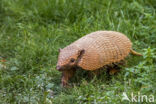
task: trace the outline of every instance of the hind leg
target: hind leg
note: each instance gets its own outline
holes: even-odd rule
[[[69,79],[73,76],[76,70],[75,69],[71,69],[69,70],[65,70],[62,72],[62,76],[61,83],[63,87],[66,87],[68,84]]]
[[[121,68],[117,65],[115,64],[113,64],[107,68],[109,74],[112,75],[113,75],[119,72]]]
[[[120,71],[120,69],[111,68],[110,70],[109,68],[109,74],[112,75],[113,75]]]
[[[107,68],[110,75],[113,75],[120,71],[121,67],[121,66],[125,66],[126,68],[127,64],[127,62],[128,61],[124,60],[119,61],[121,62],[113,63],[109,65],[108,66]]]

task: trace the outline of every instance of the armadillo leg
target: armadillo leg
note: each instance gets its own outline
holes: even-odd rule
[[[119,69],[111,68],[113,69],[109,69],[109,74],[112,75],[113,75],[120,71]]]
[[[120,71],[121,68],[117,65],[115,64],[112,65],[107,68],[108,69],[108,73],[111,75],[113,75]],[[118,62],[118,64],[119,64],[119,63]]]
[[[68,84],[69,79],[74,75],[75,71],[76,70],[71,69],[70,70],[66,70],[62,72],[62,76],[61,83],[63,87],[67,86]]]

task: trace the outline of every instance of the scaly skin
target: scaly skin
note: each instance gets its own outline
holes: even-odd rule
[[[62,86],[66,86],[68,82],[68,81],[73,75],[75,71],[76,70],[72,68],[74,67],[80,67],[85,70],[95,71],[96,70],[105,66],[121,62],[121,60],[124,60],[130,53],[141,56],[141,54],[136,52],[133,50],[132,49],[132,43],[128,38],[127,36],[121,33],[113,31],[95,31],[97,32],[93,32],[82,37],[76,41],[72,43],[66,47],[60,50],[58,58],[57,66],[57,70],[62,71]],[[119,71],[114,69],[116,68],[112,67],[109,67],[109,69],[113,69],[110,72],[110,74],[114,74]],[[93,72],[96,73],[97,75],[97,72]]]

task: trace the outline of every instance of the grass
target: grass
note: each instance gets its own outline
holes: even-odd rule
[[[0,66],[0,104],[14,104],[18,103],[25,104],[29,103],[32,104],[74,104],[106,104],[104,103],[113,104],[121,104],[133,103],[126,101],[122,101],[122,95],[125,91],[130,98],[132,92],[137,95],[139,91],[143,95],[151,96],[152,95],[156,97],[156,77],[156,53],[156,5],[155,0],[102,0],[1,0],[0,3]],[[55,69],[57,61],[58,49],[66,46],[84,35],[97,30],[112,30],[121,32],[127,35],[132,40],[134,49],[143,54],[143,57],[132,56],[128,57],[128,66],[123,68],[123,70],[118,74],[114,76],[108,76],[105,71],[101,76],[90,79],[85,76],[85,70],[84,74],[80,72],[75,77],[72,82],[73,86],[72,88],[61,88],[60,83],[61,73]],[[142,103],[146,103],[145,99]]]

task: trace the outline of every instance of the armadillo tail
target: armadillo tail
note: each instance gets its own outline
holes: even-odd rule
[[[137,52],[132,49],[130,51],[131,54],[139,56],[141,56],[143,55]]]

